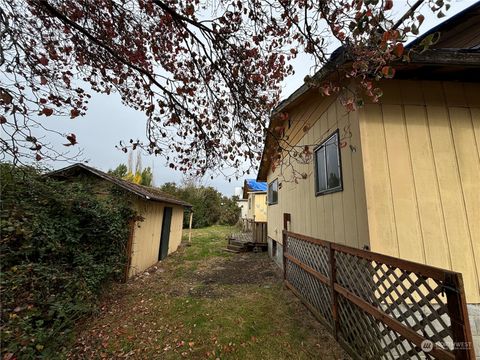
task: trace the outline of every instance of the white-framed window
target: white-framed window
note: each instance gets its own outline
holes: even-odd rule
[[[339,140],[339,132],[338,130],[314,149],[315,159],[315,191],[316,195],[320,195],[328,193],[331,193],[343,190],[341,167],[341,162]]]
[[[268,184],[267,201],[268,204],[270,205],[277,204],[278,202],[278,179],[276,179],[274,180]]]

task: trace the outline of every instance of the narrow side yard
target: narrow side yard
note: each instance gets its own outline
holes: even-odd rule
[[[80,325],[76,343],[68,357],[78,359],[122,358],[141,359],[177,359],[182,358],[209,359],[348,359],[346,355],[330,335],[289,291],[285,290],[281,283],[281,274],[265,253],[232,254],[222,251],[226,245],[225,236],[234,230],[228,227],[215,226],[194,231],[191,246],[182,246],[179,251],[162,262],[148,273],[126,284],[116,285],[105,298],[100,312],[87,323]]]

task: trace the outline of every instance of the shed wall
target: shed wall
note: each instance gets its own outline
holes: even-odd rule
[[[374,251],[409,260],[462,272],[469,303],[480,303],[480,150],[480,85],[464,83],[396,80],[382,84],[384,95],[380,104],[367,104],[360,112],[360,128],[371,248]]]
[[[158,262],[164,207],[173,207],[168,254],[176,251],[181,241],[184,209],[183,207],[157,202],[136,199],[134,202],[134,208],[144,221],[137,221],[134,227],[131,260],[131,264],[128,276],[132,276],[143,271]]]
[[[296,144],[302,148],[307,144],[311,150],[338,129],[341,143],[341,154],[343,185],[343,191],[319,196],[315,196],[314,173],[314,163],[313,158],[305,164],[293,163],[293,168],[300,174],[307,174],[306,179],[298,179],[298,184],[293,181],[292,168],[288,156],[283,160],[281,165],[276,167],[274,171],[270,168],[267,178],[268,183],[278,178],[279,183],[278,204],[268,205],[268,237],[282,244],[283,213],[291,213],[291,226],[289,230],[318,238],[359,248],[369,244],[367,217],[360,138],[358,122],[358,112],[347,113],[343,105],[335,97],[324,98],[318,94],[311,96],[289,111],[290,128],[287,121],[285,139],[291,144]]]

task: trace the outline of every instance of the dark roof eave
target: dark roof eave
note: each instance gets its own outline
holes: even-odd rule
[[[158,194],[153,193],[156,189],[148,189],[148,187],[127,182],[127,181],[110,175],[104,172],[86,165],[79,163],[77,163],[61,169],[55,170],[45,175],[50,176],[59,175],[69,171],[75,168],[79,168],[84,170],[103,179],[112,183],[134,194],[139,197],[144,199],[150,201],[162,202],[170,204],[179,205],[188,208],[192,208],[192,205],[184,201],[162,196]],[[146,188],[145,193],[140,191],[135,188],[137,187]],[[152,192],[147,194],[147,191]]]
[[[393,65],[398,67],[414,65],[431,66],[472,67],[480,67],[480,52],[476,50],[448,49],[430,49],[420,53],[412,53],[411,58],[409,62],[396,61]],[[272,112],[272,116],[282,111],[306,94],[311,87],[306,84],[304,84],[285,100],[280,103]],[[340,51],[340,56],[332,60],[333,64],[328,64],[315,74],[314,79],[320,81],[330,74],[333,68],[341,66],[349,62],[341,48]],[[266,145],[264,146],[259,169],[256,180],[259,181],[266,181],[266,174],[262,173],[266,171],[262,165],[265,160]],[[266,144],[267,139],[264,140]]]
[[[431,49],[421,53],[413,53],[411,56],[411,61],[404,63],[396,63],[400,66],[405,65],[412,65],[453,66],[480,67],[480,52],[476,50],[448,49]]]

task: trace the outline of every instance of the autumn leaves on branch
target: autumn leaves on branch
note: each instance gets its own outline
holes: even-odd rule
[[[246,1],[220,0],[212,4],[195,0],[172,1],[146,0],[0,0],[0,123],[2,127],[1,150],[3,158],[17,161],[72,156],[62,150],[77,148],[81,140],[73,134],[57,134],[66,138],[63,149],[56,148],[43,141],[41,136],[56,129],[44,129],[44,118],[54,116],[77,117],[86,114],[91,90],[107,94],[118,92],[124,104],[143,112],[147,118],[146,140],[133,139],[118,146],[125,151],[131,147],[140,147],[152,154],[164,156],[169,167],[202,176],[207,170],[220,171],[231,169],[229,175],[241,176],[259,160],[271,111],[278,102],[282,83],[293,71],[290,61],[302,52],[310,53],[315,61],[314,72],[326,63],[330,55],[327,49],[332,40],[341,43],[352,63],[348,71],[342,75],[358,79],[359,87],[344,103],[353,111],[360,96],[379,97],[382,91],[374,84],[380,78],[394,76],[393,60],[404,57],[403,44],[408,35],[417,31],[424,18],[418,12],[425,3],[439,13],[449,7],[441,1],[418,0],[397,23],[392,17],[393,1],[367,0],[310,1],[306,0],[250,0]],[[321,88],[324,96],[341,90],[339,83],[316,83],[313,79],[309,85]]]

